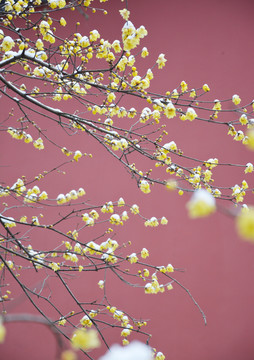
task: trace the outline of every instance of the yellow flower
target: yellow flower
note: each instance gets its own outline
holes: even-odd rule
[[[209,92],[210,90],[209,86],[206,84],[204,84],[202,88],[205,92]]]
[[[6,329],[1,320],[0,323],[0,342],[1,344],[4,343],[5,338],[6,334]]]
[[[162,69],[164,67],[167,60],[165,58],[165,54],[160,54],[156,62],[158,66],[159,69]]]
[[[104,282],[105,281],[101,280],[98,282],[98,286],[102,289],[104,288]]]
[[[41,51],[44,50],[44,46],[42,40],[41,39],[37,39],[36,43],[35,44],[36,48]]]
[[[239,120],[242,125],[246,125],[248,123],[248,119],[246,115],[244,114],[242,114]]]
[[[121,218],[118,214],[114,214],[112,215],[111,215],[110,219],[110,223],[116,225],[121,225],[123,224]]]
[[[182,92],[186,92],[188,88],[188,86],[186,82],[184,81],[182,81],[180,85],[181,85],[181,90]]]
[[[238,233],[242,238],[249,241],[254,242],[254,206],[250,207],[249,206],[249,210],[242,212],[237,216],[236,221],[236,225]]]
[[[38,149],[39,150],[45,149],[44,148],[43,140],[40,138],[39,138],[33,142],[34,147]]]
[[[66,202],[66,199],[64,194],[60,194],[56,197],[58,198],[56,199],[58,204],[62,204]]]
[[[61,360],[77,360],[77,356],[75,352],[71,350],[64,350],[61,354]]]
[[[232,100],[232,102],[236,105],[240,104],[241,100],[239,96],[237,95],[233,95]]]
[[[197,116],[197,115],[194,109],[190,107],[187,109],[187,111],[185,115],[187,120],[193,121]]]
[[[144,276],[147,277],[149,276],[149,270],[148,269],[144,269],[143,272]]]
[[[60,20],[60,25],[62,26],[66,26],[67,22],[66,21],[62,16]]]
[[[43,191],[39,196],[39,200],[44,200],[48,199],[48,195],[46,191]]]
[[[50,267],[55,271],[61,270],[60,269],[60,267],[57,263],[53,262],[50,264]]]
[[[168,180],[166,183],[166,188],[169,190],[175,190],[177,187],[177,182],[174,180]]]
[[[165,355],[161,352],[158,352],[155,357],[155,360],[164,360],[165,359]]]
[[[145,221],[145,226],[156,227],[160,224],[159,223],[156,217],[152,217],[152,218]]]
[[[80,38],[79,41],[78,40],[80,46],[84,47],[84,48],[89,46],[90,44],[89,38],[86,36],[84,36]]]
[[[10,217],[5,217],[7,218],[3,218],[1,219],[3,223],[6,228],[11,228],[16,226],[16,223],[14,222],[14,218]]]
[[[218,159],[216,158],[211,158],[206,161],[204,163],[207,168],[211,169],[217,166],[218,164]]]
[[[254,150],[254,129],[249,129],[247,133],[248,140],[247,142],[247,146],[250,150]]]
[[[15,42],[14,41],[10,36],[5,36],[3,40],[1,46],[3,51],[5,52],[9,51],[15,46]]]
[[[145,47],[142,49],[141,56],[142,57],[144,58],[149,55],[149,53],[146,47]]]
[[[78,150],[76,151],[75,152],[73,158],[75,161],[79,161],[77,160],[82,157],[82,153]]]
[[[136,253],[132,253],[131,255],[127,256],[127,260],[132,264],[137,262],[138,261],[138,257],[137,257]]]
[[[122,216],[122,220],[125,221],[129,219],[127,211],[123,211],[122,215],[120,216]]]
[[[93,330],[88,331],[84,329],[79,329],[74,332],[72,337],[71,340],[73,347],[77,349],[81,349],[86,351],[89,350],[96,348],[100,346],[100,342],[99,340],[97,331]]]
[[[123,198],[121,196],[118,201],[118,207],[121,207],[125,205],[125,202]]]
[[[170,119],[171,118],[175,117],[176,115],[176,111],[175,107],[172,102],[169,102],[165,108],[164,113],[166,116],[166,117]]]
[[[98,31],[96,30],[92,30],[94,31],[90,31],[90,35],[89,38],[91,42],[95,41],[100,38],[100,35]]]
[[[84,196],[86,193],[84,189],[83,188],[79,188],[77,192],[78,197]]]
[[[221,104],[219,100],[217,98],[215,101],[214,99],[214,103],[213,110],[216,111],[220,111],[221,109]]]
[[[26,223],[27,221],[27,216],[22,216],[19,221],[23,223]]]
[[[48,22],[44,20],[42,20],[39,26],[41,34],[44,36],[46,35],[50,28],[50,26]]]
[[[90,327],[92,326],[92,322],[88,316],[86,314],[80,321],[81,324],[86,327]]]
[[[63,318],[60,318],[59,322],[58,320],[58,325],[64,326],[66,324],[67,320]]]
[[[244,133],[240,130],[238,131],[237,131],[234,137],[234,140],[239,141],[241,141],[244,137]]]
[[[195,89],[192,89],[190,93],[190,97],[194,98],[195,96],[196,98],[196,93]]]
[[[165,144],[164,144],[161,150],[162,150],[163,153],[168,153],[171,149],[171,151],[175,151],[177,150],[177,146],[175,142],[173,141],[170,142]]]
[[[251,163],[247,163],[246,165],[245,172],[244,170],[245,174],[247,173],[249,173],[253,172],[253,164]]]
[[[215,199],[209,192],[203,189],[197,189],[199,190],[195,191],[189,202],[187,204],[188,212],[190,217],[192,218],[205,217],[211,214],[216,210],[216,206]]]
[[[133,204],[131,208],[131,212],[134,214],[138,214],[139,213],[139,209],[138,205],[134,204]]]
[[[166,268],[166,271],[169,272],[174,272],[174,268],[172,264],[168,264]]]
[[[114,42],[112,44],[112,48],[114,49],[115,53],[117,53],[121,52],[122,49],[120,45],[120,41],[118,40],[114,40]]]
[[[115,94],[112,92],[110,93],[109,93],[107,97],[107,101],[110,102],[114,101],[116,98]]]
[[[146,258],[149,256],[149,253],[147,249],[145,248],[143,248],[141,252],[141,257],[145,259]]]
[[[130,13],[130,11],[129,11],[125,8],[121,10],[119,10],[120,14],[123,18],[124,20],[128,21]]]
[[[131,329],[128,329],[126,328],[121,331],[121,336],[126,337],[130,335],[131,333]]]
[[[168,222],[167,218],[163,216],[161,219],[161,223],[162,225],[166,225]]]
[[[140,186],[140,190],[146,194],[151,192],[150,187],[150,183],[149,185],[148,181],[144,180],[141,180],[140,183],[139,188]]]

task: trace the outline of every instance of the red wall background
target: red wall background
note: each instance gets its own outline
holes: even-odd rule
[[[236,360],[240,359],[249,360],[254,359],[254,313],[253,309],[254,291],[253,281],[254,269],[254,245],[245,242],[237,237],[232,219],[218,213],[208,218],[200,220],[188,220],[185,205],[188,195],[182,197],[155,186],[149,195],[142,194],[124,170],[106,154],[99,152],[96,144],[80,135],[76,140],[76,147],[83,152],[93,152],[94,159],[85,159],[67,176],[55,175],[45,180],[53,196],[73,188],[84,187],[93,204],[117,199],[121,196],[130,204],[138,202],[145,216],[166,216],[169,220],[168,226],[148,230],[140,221],[131,221],[131,225],[117,231],[117,237],[123,242],[131,239],[134,249],[150,248],[151,261],[159,265],[171,262],[175,267],[185,269],[184,273],[175,275],[191,292],[207,316],[207,327],[193,303],[185,292],[177,286],[170,292],[153,296],[145,295],[141,289],[130,289],[119,282],[110,284],[111,299],[120,309],[125,307],[137,317],[150,319],[148,331],[153,333],[151,344],[164,353],[167,359],[178,360]],[[253,1],[221,0],[170,1],[162,0],[129,0],[130,20],[137,26],[144,25],[148,31],[148,35],[141,44],[141,48],[146,45],[151,55],[143,62],[148,68],[162,52],[168,60],[165,69],[155,72],[157,77],[152,83],[152,90],[163,92],[176,88],[183,79],[191,88],[209,84],[211,91],[208,95],[211,100],[230,98],[237,92],[246,104],[254,98],[253,65],[254,52],[253,47]],[[241,143],[236,143],[221,128],[209,126],[201,122],[186,124],[172,119],[170,136],[186,154],[206,159],[216,157],[222,162],[246,163],[253,160],[253,153],[246,151]],[[0,347],[0,359],[55,359],[55,344],[51,334],[37,325],[8,324],[6,343]],[[12,183],[22,174],[34,175],[62,160],[62,153],[51,157],[50,146],[45,152],[29,151],[26,145],[13,142],[12,153],[4,151],[11,138],[4,135],[1,144],[1,163],[8,166],[4,171]],[[120,32],[123,22],[117,11],[125,4],[116,0],[111,0],[104,5],[110,15],[106,16],[98,12],[87,20],[78,15],[82,22],[79,31],[85,34],[95,28],[108,40],[120,39]],[[236,174],[226,170],[218,172],[217,179],[224,185],[238,183],[244,176],[243,171]],[[16,303],[10,305],[10,312],[32,311],[21,297]],[[247,174],[246,179],[250,187],[254,187],[253,174]],[[64,295],[56,289],[59,302]],[[21,162],[18,153],[22,150],[24,154]],[[118,336],[109,342],[122,341]],[[72,13],[73,21],[77,20],[77,13]],[[62,136],[56,128],[55,138]],[[27,170],[25,164],[32,164],[32,169]],[[253,195],[247,202],[254,204]],[[77,288],[84,291],[77,280]],[[54,130],[54,125],[48,125],[50,130]]]

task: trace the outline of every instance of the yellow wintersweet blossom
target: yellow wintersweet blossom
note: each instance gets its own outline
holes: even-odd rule
[[[234,96],[233,94],[232,101],[235,105],[236,105],[240,104],[241,100],[239,96],[235,94]]]
[[[39,137],[38,139],[33,142],[34,147],[38,149],[39,150],[45,149],[44,148],[44,146],[42,138]]]
[[[2,322],[2,320],[0,320],[0,342],[1,344],[4,343],[5,338],[6,334],[6,329]]]
[[[186,115],[185,113],[186,120],[193,121],[197,116],[197,115],[194,109],[190,107],[187,109]]]
[[[175,190],[177,187],[177,181],[173,180],[168,180],[165,185],[168,190]]]
[[[99,340],[97,331],[92,329],[93,330],[77,329],[73,334],[71,339],[72,345],[74,348],[79,349],[86,350],[84,351],[90,350],[96,348],[100,346],[100,342]]]
[[[41,39],[37,39],[36,43],[35,44],[36,48],[41,51],[44,50],[44,45]]]
[[[137,257],[136,253],[132,253],[131,255],[127,256],[127,260],[132,264],[137,262],[138,261],[138,257]]]
[[[61,360],[77,360],[77,355],[74,351],[70,350],[66,350],[62,352],[61,355]]]
[[[209,192],[203,189],[199,189],[194,192],[194,193],[190,200],[186,205],[188,210],[189,216],[192,218],[205,217],[211,214],[216,210],[216,206],[215,199]]]
[[[110,218],[110,223],[114,225],[123,225],[123,223],[121,219],[120,215],[116,214],[112,214]]]
[[[125,221],[129,219],[127,211],[123,211],[122,215],[121,216],[123,221]]]
[[[82,319],[80,321],[81,324],[86,327],[90,327],[92,326],[92,322],[88,316],[86,315],[84,315]]]
[[[75,161],[78,161],[80,157],[81,158],[82,157],[82,153],[78,150],[76,151],[75,152],[73,158]]]
[[[186,92],[188,88],[188,86],[186,82],[184,81],[182,81],[180,85],[181,85],[181,90],[182,92]]]
[[[126,328],[122,330],[121,335],[121,336],[126,337],[130,335],[131,333],[131,329]]]
[[[144,46],[141,53],[141,57],[145,58],[145,57],[149,55],[148,49],[145,47]]]
[[[60,25],[62,26],[66,26],[67,22],[66,21],[62,16],[60,20]]]
[[[246,167],[244,171],[246,173],[244,174],[253,172],[253,168],[254,170],[253,165],[252,163],[248,163],[247,162]]]
[[[124,20],[128,21],[130,15],[130,11],[125,8],[121,10],[119,10],[120,14],[123,18]]]
[[[164,115],[165,113],[166,117],[170,119],[170,118],[174,118],[176,115],[176,111],[175,107],[172,102],[169,102],[165,108],[164,111]]]
[[[100,37],[100,35],[98,31],[96,30],[92,30],[94,31],[90,31],[90,35],[89,38],[91,42],[97,41]]]
[[[204,164],[207,168],[211,169],[217,166],[218,164],[218,159],[216,158],[212,158],[208,159],[208,160],[204,162]]]
[[[243,125],[249,124],[248,123],[248,119],[246,115],[247,114],[242,114],[240,118],[239,119],[240,123]]]
[[[161,53],[163,54],[160,54],[156,62],[158,66],[159,69],[162,69],[164,67],[167,60],[165,58],[165,54]]]
[[[161,219],[161,225],[167,225],[168,221],[166,217],[163,216]]]
[[[213,110],[216,111],[220,111],[221,109],[221,104],[219,100],[217,98],[215,101],[214,99],[214,103]]]
[[[2,50],[5,52],[9,51],[15,46],[15,42],[14,41],[10,36],[5,36],[3,40],[1,46]]]
[[[189,96],[193,98],[197,96],[196,93],[195,89],[192,89]]]
[[[125,205],[125,202],[123,198],[121,197],[120,197],[117,204],[119,208],[120,207],[121,207]]]
[[[49,265],[55,272],[61,269],[60,268],[60,267],[57,263],[53,262],[50,264]]]
[[[112,47],[116,53],[117,53],[121,52],[122,48],[121,49],[120,41],[118,40],[114,40],[113,44],[112,42]]]
[[[174,268],[172,264],[168,264],[166,268],[166,271],[169,272],[174,272]]]
[[[143,248],[141,252],[141,257],[145,259],[146,258],[149,256],[149,251],[145,248]]]
[[[102,289],[104,288],[104,282],[105,281],[101,280],[98,282],[98,286]]]
[[[249,129],[247,133],[247,137],[248,139],[247,144],[246,144],[249,149],[253,151],[254,149],[254,129]]]
[[[209,92],[210,90],[209,86],[206,84],[204,84],[202,88],[205,92]]]
[[[155,360],[164,360],[165,359],[165,355],[161,352],[157,352],[156,357],[155,355]]]
[[[147,226],[152,227],[157,227],[159,224],[158,219],[156,217],[152,217],[152,218],[145,221],[144,225],[147,227]]]
[[[141,191],[146,194],[151,192],[150,187],[150,183],[149,185],[148,181],[143,179],[143,180],[140,181],[140,185],[139,186]]]
[[[244,211],[243,211],[237,216],[236,221],[236,225],[238,233],[242,238],[248,241],[254,242],[254,206],[250,206],[248,210]]]
[[[132,209],[130,209],[133,214],[138,214],[139,212],[139,206],[137,204],[133,204],[131,208]]]

